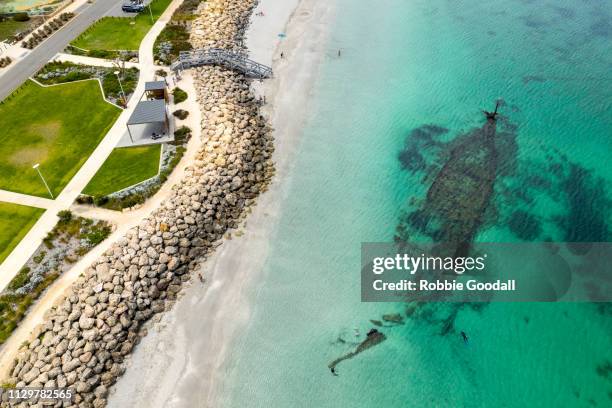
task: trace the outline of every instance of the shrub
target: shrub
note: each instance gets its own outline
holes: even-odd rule
[[[108,204],[109,198],[106,196],[96,196],[98,197],[94,197],[93,201],[96,206],[104,206],[107,202]]]
[[[29,281],[29,276],[30,268],[26,267],[23,267],[18,273],[10,282],[8,286],[10,290],[14,291],[22,287],[28,283]]]
[[[45,252],[44,250],[40,252],[40,253],[33,257],[33,261],[38,264],[39,264],[43,261],[46,254],[46,250]]]
[[[159,69],[155,71],[155,73],[156,75],[164,78],[168,75],[166,71],[162,69]]]
[[[174,97],[174,103],[177,104],[187,100],[188,96],[187,92],[178,87],[175,87],[172,93]]]
[[[93,246],[97,245],[109,236],[111,232],[111,227],[104,223],[93,227],[91,231],[85,235],[85,239]]]
[[[69,82],[87,79],[91,78],[91,74],[83,72],[77,71],[70,71],[64,78],[62,82]]]
[[[185,110],[181,109],[179,109],[175,111],[174,110],[173,115],[181,120],[183,120],[187,118],[189,114],[189,112]]]
[[[73,216],[71,211],[69,210],[63,210],[59,212],[58,211],[59,222],[63,224],[66,224],[72,220]]]
[[[94,202],[93,197],[86,195],[79,195],[76,200],[77,203],[80,204],[93,204]]]
[[[174,144],[176,144],[180,145],[185,143],[191,133],[191,129],[186,126],[182,126],[174,132],[175,140],[174,139]]]
[[[25,12],[21,12],[13,15],[13,20],[17,22],[25,22],[30,20],[30,19],[29,15]]]

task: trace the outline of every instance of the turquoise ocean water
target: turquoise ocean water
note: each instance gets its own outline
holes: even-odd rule
[[[611,241],[612,224],[612,3],[608,0],[517,1],[429,0],[337,0],[337,14],[296,161],[261,283],[253,291],[253,313],[250,323],[232,344],[221,390],[221,407],[511,407],[612,406],[612,313],[609,306],[586,304],[491,304],[479,309],[443,304],[430,307],[430,315],[407,319],[404,325],[382,328],[388,340],[338,366],[339,377],[331,376],[327,363],[351,350],[382,313],[404,313],[406,305],[360,303],[360,242],[393,240],[397,225],[418,206],[431,182],[426,166],[438,161],[442,143],[483,124],[482,108],[492,109],[496,99],[502,98],[506,146],[502,153],[491,208],[476,238],[482,241]],[[424,125],[435,125],[437,142],[420,144],[415,141]],[[470,335],[470,344],[466,348],[458,334],[463,329]],[[440,322],[452,322],[452,330],[442,330]]]

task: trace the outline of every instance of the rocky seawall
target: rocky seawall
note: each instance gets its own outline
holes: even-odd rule
[[[259,112],[259,106],[249,89],[249,80],[239,74],[216,67],[203,67],[194,73],[198,101],[202,110],[202,145],[195,160],[187,170],[185,178],[173,188],[173,194],[148,218],[131,230],[78,278],[62,301],[47,313],[43,324],[36,329],[29,343],[20,350],[9,378],[4,381],[19,386],[70,387],[77,393],[71,404],[59,402],[54,406],[105,407],[109,388],[123,372],[124,360],[145,333],[143,323],[172,305],[184,282],[191,279],[190,273],[205,256],[217,247],[226,231],[239,225],[259,192],[265,189],[274,172],[271,158],[274,147],[270,128]],[[196,20],[191,40],[195,48],[208,46],[241,49],[246,25],[255,1],[241,0],[208,0]]]

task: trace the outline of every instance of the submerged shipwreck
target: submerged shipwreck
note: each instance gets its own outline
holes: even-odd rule
[[[448,256],[462,256],[469,252],[471,244],[483,222],[484,215],[490,203],[493,194],[498,164],[498,157],[495,140],[500,102],[498,101],[493,112],[483,111],[487,121],[483,126],[457,138],[449,143],[449,148],[445,153],[444,160],[432,183],[420,208],[409,214],[398,227],[396,237],[399,246],[409,241],[410,237],[409,230],[415,230],[430,237],[434,243],[444,243],[438,250]],[[332,361],[328,366],[333,374],[336,375],[336,366],[341,362],[352,358],[372,347],[382,343],[387,337],[376,329],[371,329],[365,340],[358,345],[356,349]]]
[[[452,142],[446,160],[433,181],[427,193],[423,205],[407,217],[406,221],[413,228],[429,236],[435,242],[445,243],[446,252],[449,256],[466,254],[482,222],[485,212],[491,200],[497,169],[497,153],[495,140],[499,102],[497,102],[494,112],[483,111],[487,119],[486,123],[480,128],[476,129]],[[398,242],[409,242],[408,229],[400,224],[397,238]]]

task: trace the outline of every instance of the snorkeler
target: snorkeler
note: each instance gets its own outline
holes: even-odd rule
[[[465,332],[463,331],[461,331],[461,335],[465,343],[468,343],[468,338]]]

